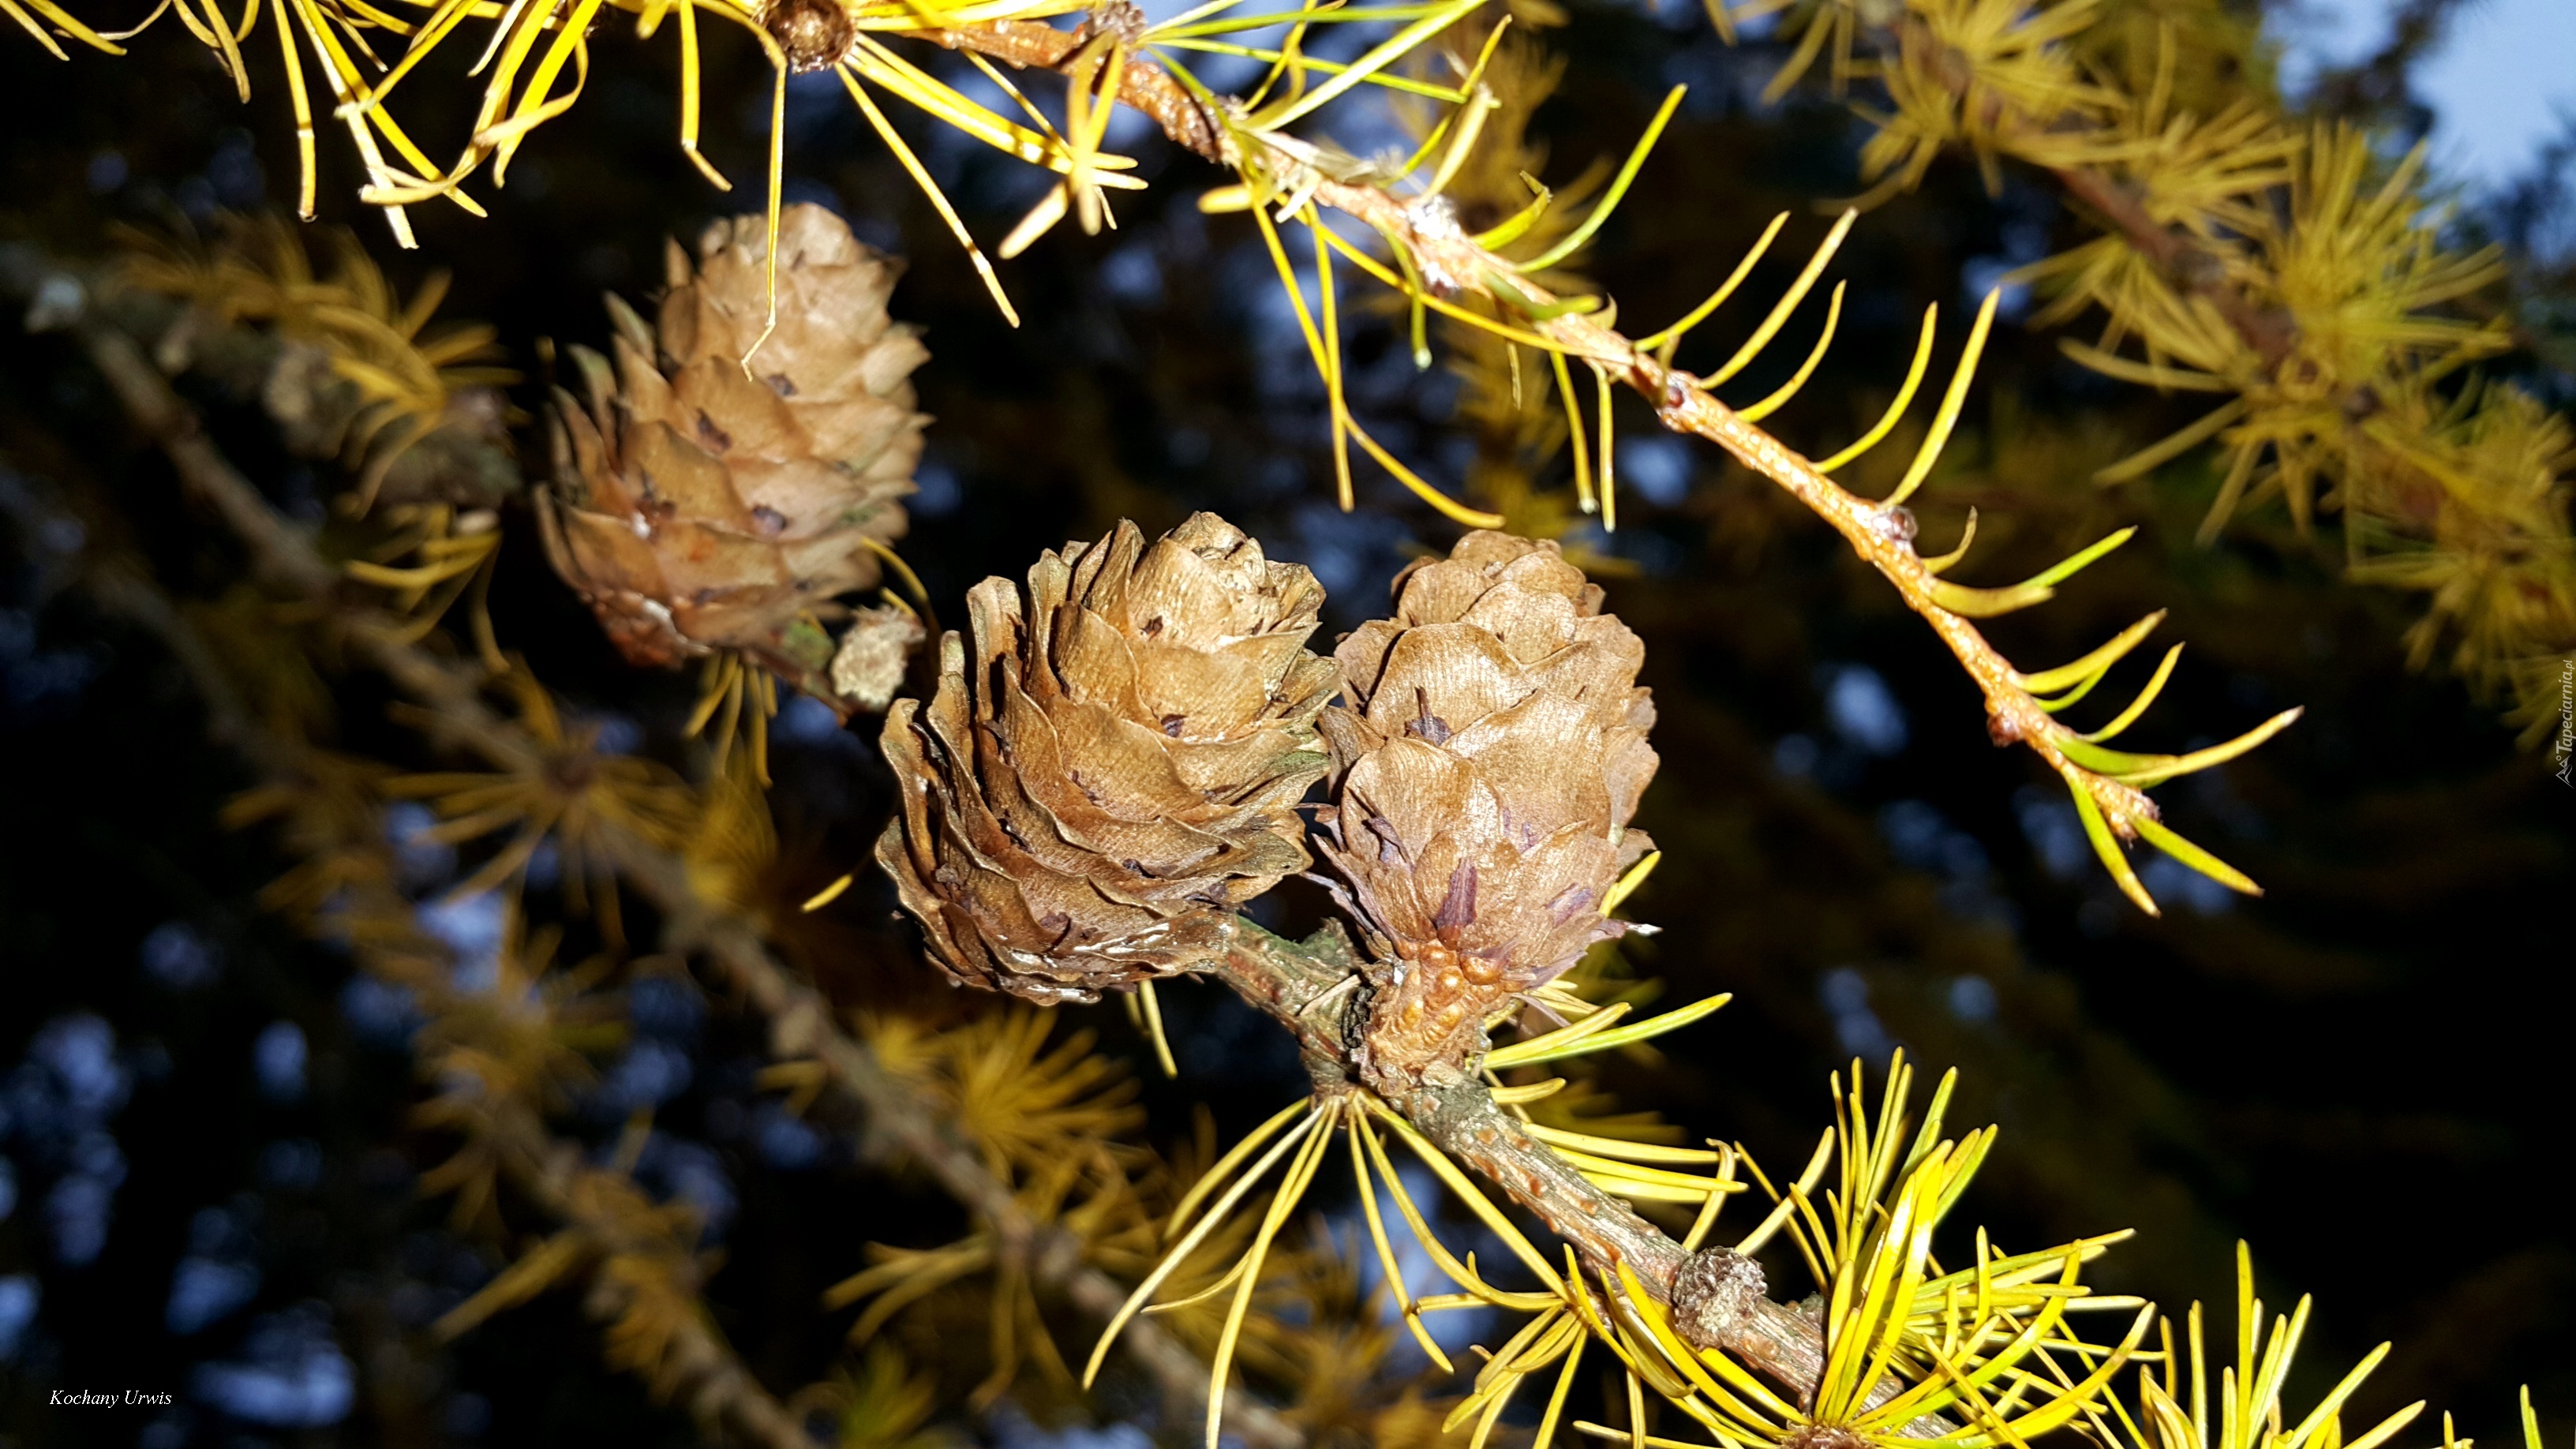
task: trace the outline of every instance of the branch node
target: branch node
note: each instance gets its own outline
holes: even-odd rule
[[[1735,1342],[1756,1308],[1766,1297],[1766,1278],[1758,1262],[1719,1245],[1695,1252],[1680,1265],[1671,1281],[1670,1315],[1674,1331],[1694,1348],[1721,1348]]]

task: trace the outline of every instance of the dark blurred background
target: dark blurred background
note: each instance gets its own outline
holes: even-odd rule
[[[2491,1446],[2517,1442],[2514,1390],[2530,1383],[2555,1444],[2576,1420],[2576,1215],[2566,1195],[2576,799],[2457,681],[2406,669],[2399,637],[2417,602],[2339,579],[2340,544],[2259,512],[2206,549],[2191,534],[2218,481],[2196,461],[2109,491],[2087,475],[2189,415],[2061,360],[2052,334],[2000,328],[1952,460],[1917,503],[1933,540],[1981,515],[1980,582],[2007,579],[2128,522],[2143,532],[2047,607],[1991,631],[2018,660],[2066,659],[2153,607],[2192,648],[2138,747],[2202,745],[2297,703],[2303,722],[2251,757],[2163,791],[2170,818],[2269,887],[2249,902],[2156,862],[2161,921],[2128,908],[2091,858],[2065,796],[2025,755],[1989,743],[1975,691],[1898,599],[1777,489],[1623,411],[1621,531],[1569,536],[1601,560],[1613,606],[1647,639],[1664,766],[1642,816],[1668,856],[1631,911],[1665,930],[1629,956],[1679,1001],[1726,989],[1737,1003],[1603,1085],[1787,1164],[1829,1119],[1825,1077],[1852,1056],[1962,1070],[1954,1123],[2000,1122],[2003,1138],[1964,1213],[2017,1246],[2131,1226],[2098,1280],[2171,1303],[2232,1298],[2233,1242],[2250,1239],[2267,1299],[2319,1298],[2304,1367],[2312,1395],[2383,1338],[2398,1348],[2356,1402],[2361,1421],[2422,1396]],[[290,860],[214,816],[249,781],[160,647],[50,581],[80,543],[18,518],[0,565],[0,1440],[23,1444],[680,1443],[695,1429],[606,1367],[568,1294],[504,1314],[431,1363],[404,1346],[501,1261],[413,1191],[436,1149],[413,1130],[404,1007],[253,902]],[[1320,395],[1249,222],[1195,211],[1200,163],[1122,130],[1156,184],[1095,239],[1063,229],[1002,270],[1027,325],[1007,328],[937,220],[826,75],[790,89],[787,187],[912,260],[894,310],[928,330],[921,406],[937,417],[904,551],[952,621],[966,585],[1131,516],[1151,531],[1210,507],[1316,571],[1333,595],[1328,633],[1372,615],[1395,568],[1457,531],[1372,473],[1355,515],[1334,509]],[[675,150],[674,47],[604,35],[585,101],[529,144],[485,220],[418,206],[419,252],[396,254],[326,119],[320,196],[406,287],[437,266],[456,274],[445,315],[495,322],[537,408],[541,339],[600,343],[602,290],[649,296],[665,240],[756,202],[769,125],[766,72],[736,36],[710,40],[706,152],[742,189],[715,194]],[[762,1036],[729,1006],[679,982],[638,1007],[637,1034],[580,1112],[606,1133],[638,1102],[662,1106],[646,1184],[700,1204],[726,1257],[709,1295],[724,1329],[773,1384],[812,1379],[846,1326],[812,1303],[869,1240],[935,1243],[954,1207],[854,1172],[846,1149],[755,1090]],[[1856,193],[1857,123],[1821,94],[1757,106],[1777,46],[1721,47],[1697,7],[1578,4],[1548,39],[1571,68],[1535,124],[1564,174],[1627,147],[1670,82],[1692,95],[1586,268],[1641,322],[1687,309],[1776,210],[1812,245],[1821,201]],[[168,20],[121,61],[0,41],[0,239],[95,257],[115,222],[158,228],[293,204],[291,124],[272,69],[249,105]],[[1843,255],[1845,338],[1779,430],[1799,446],[1847,435],[1894,387],[1924,303],[1966,304],[1997,274],[2080,236],[2054,192],[1953,161],[1861,221]],[[175,588],[230,570],[229,551],[63,340],[20,333],[0,338],[0,490],[96,489]],[[630,671],[540,557],[516,512],[492,603],[504,640],[570,701],[676,761],[689,681]],[[869,720],[846,732],[810,706],[778,721],[773,810],[808,889],[858,862],[887,805]],[[1270,1111],[1297,1082],[1285,1044],[1211,989],[1167,991],[1182,1078],[1147,1082],[1157,1135],[1184,1132],[1192,1100],[1234,1125]],[[1474,454],[1450,374],[1412,370],[1396,319],[1365,313],[1351,346],[1354,398],[1380,437],[1446,481]],[[2562,347],[2576,289],[2546,246],[2563,148],[2476,196],[2459,226],[2516,242],[2523,326]],[[917,985],[880,882],[787,944],[845,1003]],[[988,246],[1037,195],[1035,175],[987,149],[903,122]],[[283,508],[311,510],[322,484],[243,424],[226,440]],[[2431,114],[2403,85],[2319,95],[2373,123],[2421,129]],[[51,1387],[173,1391],[170,1414],[46,1409]],[[413,96],[420,130],[448,135],[467,119],[465,88]],[[2524,356],[2503,369],[2563,409],[2571,380]],[[1791,244],[1755,280],[1777,290],[1805,253]],[[1100,1007],[1092,1024],[1132,1052],[1124,1015]],[[1036,1444],[1024,1419],[979,1432]]]

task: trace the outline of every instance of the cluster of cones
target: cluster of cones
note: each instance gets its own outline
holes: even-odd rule
[[[1627,824],[1656,765],[1640,643],[1553,544],[1482,531],[1398,576],[1394,612],[1353,632],[1329,658],[1307,649],[1325,594],[1307,568],[1268,560],[1257,540],[1203,513],[1149,544],[1134,526],[1042,556],[1022,589],[993,577],[969,592],[969,634],[942,640],[935,696],[891,702],[882,737],[904,800],[877,853],[952,978],[1045,1002],[1071,1001],[1212,965],[1234,945],[1242,905],[1312,864],[1302,797],[1328,777],[1313,839],[1371,950],[1364,1066],[1401,1081],[1466,1062],[1489,1020],[1623,928],[1602,907],[1620,873],[1649,847]],[[693,259],[674,245],[656,326],[612,297],[613,359],[575,349],[587,399],[557,390],[554,482],[541,513],[549,556],[636,663],[664,665],[731,650],[848,712],[886,708],[920,626],[900,607],[853,611],[835,600],[877,582],[884,545],[901,534],[923,427],[907,380],[927,352],[885,309],[898,270],[817,206],[782,217],[773,272],[764,220],[748,216],[710,228]]]
[[[1372,1072],[1412,1081],[1467,1060],[1489,1019],[1624,928],[1601,909],[1612,884],[1648,843],[1626,825],[1655,766],[1648,695],[1634,683],[1643,647],[1553,544],[1482,532],[1398,578],[1396,612],[1349,635],[1330,659],[1306,650],[1324,593],[1306,568],[1266,560],[1257,541],[1205,513],[1149,545],[1126,523],[1108,540],[1044,555],[1021,590],[991,578],[970,593],[971,639],[945,639],[935,698],[894,704],[882,737],[905,798],[877,853],[952,978],[1048,1002],[1072,1000],[1213,964],[1234,941],[1237,907],[1312,863],[1297,803],[1318,778],[1330,776],[1316,844],[1339,877],[1333,887],[1369,937],[1371,1001],[1364,1043]]]

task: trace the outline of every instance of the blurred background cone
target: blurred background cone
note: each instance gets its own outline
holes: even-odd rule
[[[834,687],[835,629],[851,617],[837,597],[879,582],[879,546],[902,535],[926,418],[915,410],[909,376],[928,356],[915,329],[890,321],[886,306],[901,265],[858,242],[844,222],[823,207],[802,203],[785,209],[779,225],[775,330],[769,329],[768,236],[759,214],[717,222],[700,239],[696,266],[674,242],[657,330],[612,295],[614,362],[584,348],[571,349],[587,398],[557,388],[552,420],[554,479],[538,512],[549,557],[632,662],[657,666],[731,650],[847,714],[883,698],[853,699]]]

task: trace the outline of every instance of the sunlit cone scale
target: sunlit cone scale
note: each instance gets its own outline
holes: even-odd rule
[[[721,649],[740,650],[846,711],[831,685],[833,597],[876,584],[881,565],[870,545],[901,536],[926,417],[914,410],[909,374],[928,357],[915,329],[890,321],[886,308],[900,265],[859,243],[840,219],[817,205],[794,205],[780,218],[776,326],[769,334],[767,223],[756,214],[714,224],[701,239],[695,267],[675,242],[657,330],[613,298],[615,365],[575,348],[590,394],[587,408],[559,388],[554,412],[555,486],[540,513],[550,557],[633,662],[663,666]]]
[[[1046,554],[1030,572],[1026,602],[1007,580],[991,577],[968,593],[972,641],[946,635],[935,698],[895,703],[883,730],[884,751],[905,786],[903,812],[879,841],[878,857],[929,936],[934,958],[956,979],[1044,1001],[1093,1000],[1100,991],[1203,965],[1227,940],[1230,910],[1309,864],[1294,806],[1326,768],[1313,722],[1336,683],[1333,663],[1305,650],[1323,593],[1305,567],[1266,561],[1258,544],[1212,514],[1198,514],[1151,546],[1126,522],[1105,541]]]
[[[1373,936],[1370,1070],[1402,1084],[1433,1064],[1467,1059],[1465,1044],[1514,993],[1536,988],[1572,965],[1593,942],[1624,930],[1601,909],[1621,870],[1652,846],[1627,824],[1659,761],[1645,738],[1654,716],[1648,691],[1634,686],[1644,647],[1554,544],[1481,531],[1466,535],[1446,560],[1417,564],[1398,577],[1395,617],[1366,623],[1336,650],[1347,699],[1320,720],[1332,754],[1335,802],[1322,848]]]

